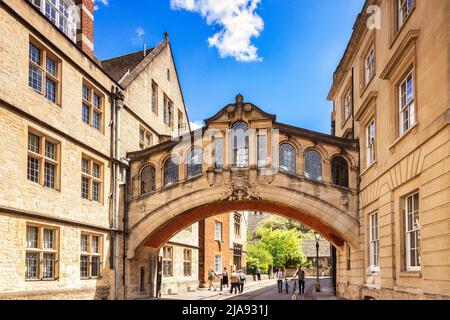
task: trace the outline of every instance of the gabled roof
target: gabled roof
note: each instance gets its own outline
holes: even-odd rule
[[[146,50],[146,54],[144,56],[144,50],[133,53],[128,54],[114,58],[102,61],[101,63],[104,69],[115,81],[120,82],[127,73],[130,73],[155,49],[153,48]]]

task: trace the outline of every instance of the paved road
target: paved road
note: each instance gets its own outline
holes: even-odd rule
[[[285,293],[285,290],[281,295],[278,291],[276,280],[259,284],[246,289],[244,287],[244,293],[242,294],[235,295],[228,292],[220,296],[216,296],[205,299],[206,300],[297,300],[297,295],[293,291],[293,283],[294,282],[290,281],[290,290],[288,294]],[[298,300],[308,299],[310,296],[310,292],[314,289],[315,285],[314,279],[307,279],[305,288],[306,288],[304,297],[298,297]]]

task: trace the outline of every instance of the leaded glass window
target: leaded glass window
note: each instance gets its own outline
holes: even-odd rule
[[[156,189],[155,168],[152,166],[148,166],[142,170],[141,177],[141,195],[142,195],[155,191]]]
[[[203,154],[201,149],[197,148],[189,152],[186,160],[187,164],[187,178],[189,178],[197,176],[201,174],[202,172],[202,156]]]
[[[245,122],[238,122],[233,125],[232,132],[232,138],[233,162],[235,167],[240,168],[245,168],[249,166],[249,136],[248,127]]]
[[[323,180],[322,173],[322,158],[320,154],[316,151],[314,150],[310,150],[306,152],[304,162],[305,160],[305,177],[309,179],[317,181],[321,181]]]
[[[164,184],[165,186],[173,184],[178,182],[179,180],[179,168],[177,159],[173,158],[169,158],[171,159],[167,160],[164,166]]]
[[[348,164],[346,160],[341,157],[338,156],[333,158],[331,162],[332,178],[332,184],[344,187],[348,187],[349,185],[348,172]]]
[[[282,144],[280,147],[280,154],[279,158],[280,164],[280,170],[284,172],[289,172],[287,173],[295,174],[296,172],[296,154],[295,150],[293,146],[289,144]]]

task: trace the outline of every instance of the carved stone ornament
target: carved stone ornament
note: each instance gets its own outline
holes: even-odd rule
[[[215,182],[215,174],[214,170],[208,170],[207,173],[207,177],[208,183],[211,187],[214,186]]]
[[[265,177],[267,182],[269,185],[273,183],[274,179],[274,175],[266,175]]]
[[[141,203],[142,204],[138,204],[137,208],[139,213],[144,213],[146,209],[145,204]]]
[[[349,197],[347,195],[343,195],[342,197],[341,195],[339,202],[340,200],[341,205],[346,206],[348,206],[349,202]]]
[[[257,181],[256,172],[244,171],[233,173],[230,176],[230,180],[226,181],[225,179],[224,188],[225,188],[224,193],[223,200],[233,201],[246,200],[257,200],[261,198],[258,196],[257,187]]]

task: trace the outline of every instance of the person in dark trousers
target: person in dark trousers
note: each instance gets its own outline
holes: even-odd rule
[[[278,293],[282,293],[283,291],[283,282],[284,276],[283,269],[281,268],[279,268],[276,270],[275,277],[277,280],[278,289]]]
[[[283,283],[284,281],[284,283],[286,294],[289,294],[289,284],[288,279],[289,278],[285,277]]]
[[[259,267],[257,267],[256,271],[257,279],[260,283],[261,281],[261,271]]]
[[[300,266],[294,276],[294,280],[297,276],[299,285],[298,288],[299,294],[304,295],[305,289],[305,272]]]
[[[240,270],[238,271],[239,281],[239,291],[242,295],[244,289],[244,285],[246,281],[246,275],[242,272],[244,271]]]
[[[229,286],[228,285],[229,281],[228,276],[228,271],[226,267],[225,267],[223,272],[222,275],[222,286],[225,287],[225,285],[228,289]]]
[[[234,292],[236,295],[238,291],[239,281],[239,277],[238,273],[236,273],[233,269],[232,272],[230,276],[231,283],[230,294],[232,294],[234,289],[235,292]]]

